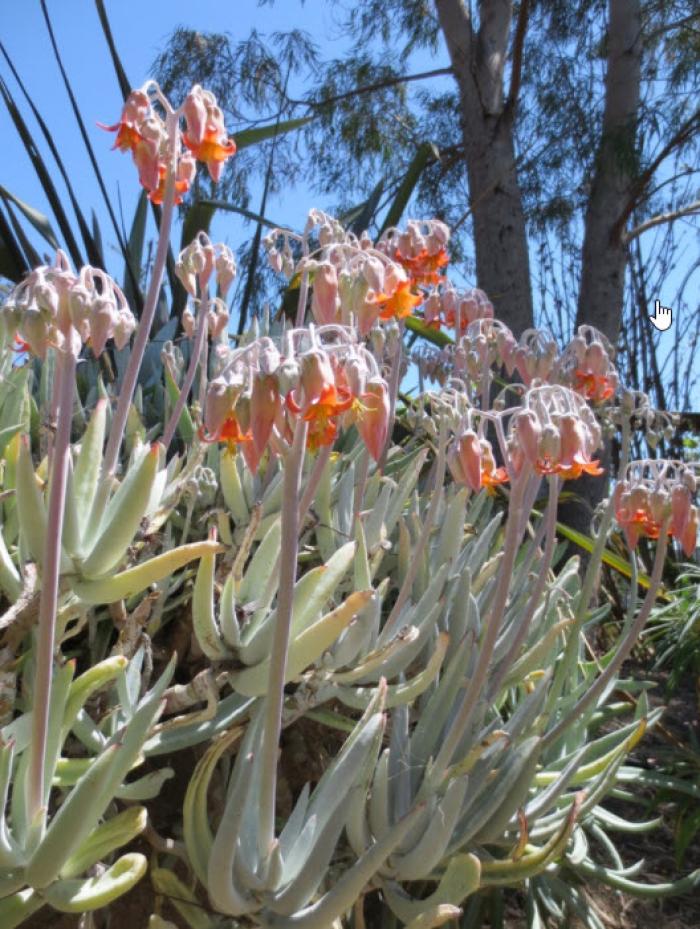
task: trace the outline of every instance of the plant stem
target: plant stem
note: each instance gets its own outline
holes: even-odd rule
[[[390,614],[384,626],[385,631],[392,629],[412,591],[414,582],[418,572],[423,554],[433,528],[438,508],[442,500],[445,475],[447,427],[446,419],[442,417],[440,423],[440,430],[438,444],[438,454],[436,462],[435,477],[430,503],[421,534],[412,556],[410,564]]]
[[[399,330],[396,344],[391,363],[391,369],[389,385],[389,401],[390,405],[386,443],[379,464],[379,469],[383,471],[388,453],[392,440],[397,397],[400,384],[403,349],[403,337],[405,329],[404,321],[399,321]]]
[[[61,557],[61,546],[67,485],[76,360],[70,349],[66,350],[56,349],[57,398],[57,426],[52,458],[51,479],[49,493],[47,524],[42,563],[42,584],[39,610],[32,720],[32,742],[28,789],[28,811],[30,823],[35,822],[45,802],[45,764],[53,670],[53,659]]]
[[[332,443],[321,447],[318,453],[305,487],[299,504],[298,517],[300,526],[302,525],[314,499],[323,473],[332,453]]]
[[[549,477],[549,493],[547,509],[543,519],[545,526],[545,548],[537,569],[538,573],[534,589],[531,594],[524,612],[507,653],[493,679],[490,684],[489,693],[490,699],[494,698],[497,694],[502,682],[507,675],[511,664],[515,659],[521,646],[526,638],[534,615],[540,603],[546,584],[556,539],[556,526],[557,506],[559,494],[559,478],[555,475]]]
[[[176,402],[164,432],[162,443],[167,451],[175,433],[188,396],[194,382],[197,368],[202,356],[206,336],[208,321],[208,307],[209,303],[208,296],[204,293],[200,304],[192,352],[187,370]]]
[[[439,779],[449,764],[463,736],[490,670],[490,665],[510,590],[513,568],[521,536],[520,531],[523,501],[532,476],[525,467],[513,485],[506,525],[503,558],[498,571],[499,581],[492,607],[484,621],[484,635],[474,673],[467,686],[462,702],[436,758],[432,776]]]
[[[138,376],[150,333],[157,306],[160,289],[167,258],[174,207],[178,151],[178,113],[168,113],[167,126],[170,149],[170,159],[163,197],[162,214],[156,253],[147,295],[122,385],[104,456],[98,509],[94,515],[101,516],[109,488],[109,480],[114,473],[127,421],[129,409],[135,392]]]
[[[282,556],[279,569],[280,580],[277,601],[275,627],[264,713],[258,842],[259,852],[263,862],[271,851],[275,837],[274,822],[276,799],[278,745],[281,729],[285,679],[292,618],[293,595],[297,564],[299,523],[299,496],[308,424],[300,417],[296,425],[293,443],[284,463],[283,494],[281,517],[281,548]]]

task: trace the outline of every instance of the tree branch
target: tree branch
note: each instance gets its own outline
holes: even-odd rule
[[[700,129],[700,108],[682,124],[678,130],[661,150],[646,169],[642,172],[632,185],[629,197],[612,230],[611,239],[622,237],[623,231],[628,218],[639,203],[654,174],[659,166],[675,149],[686,141],[696,132]]]
[[[622,240],[625,245],[639,236],[647,230],[659,225],[672,222],[681,217],[688,215],[697,215],[700,211],[700,199],[696,201],[676,210],[654,216],[636,226],[622,235]]]
[[[452,66],[409,75],[392,77],[366,86],[358,87],[346,92],[327,98],[316,100],[300,100],[287,97],[287,101],[293,105],[315,107],[323,107],[337,103],[349,98],[405,83],[428,79],[453,73]]]
[[[512,119],[515,115],[521,82],[522,70],[523,51],[529,16],[529,0],[521,0],[513,43],[512,64],[509,89],[504,112]]]

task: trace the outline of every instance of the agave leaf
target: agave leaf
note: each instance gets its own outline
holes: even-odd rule
[[[120,787],[115,790],[115,798],[129,802],[139,802],[154,799],[159,795],[164,783],[173,778],[175,773],[172,768],[166,767],[147,774]]]
[[[486,862],[482,862],[482,884],[489,886],[504,886],[516,884],[543,871],[549,863],[557,861],[564,854],[580,810],[583,794],[577,794],[566,819],[560,830],[541,848],[522,856],[515,860],[510,859]]]
[[[80,517],[85,521],[91,509],[96,491],[100,472],[107,417],[107,402],[99,399],[96,404],[83,437],[75,465],[72,483],[75,508]]]
[[[451,858],[436,890],[428,897],[422,900],[415,900],[407,895],[399,885],[383,881],[382,891],[391,910],[404,922],[409,922],[431,908],[441,904],[457,905],[479,889],[481,881],[481,862],[474,854],[458,854]]]
[[[14,929],[21,924],[45,905],[45,900],[32,889],[28,888],[19,892],[0,899],[0,923],[4,929]]]
[[[488,788],[484,796],[485,785],[482,781],[480,792],[475,791],[470,798],[470,803],[458,827],[454,841],[454,849],[463,847],[484,828],[490,833],[496,830],[491,828],[498,817],[499,825],[499,835],[528,790],[542,745],[540,737],[532,736],[519,744],[511,746],[502,764],[488,780]]]
[[[194,424],[186,404],[178,420],[178,431],[183,441],[188,444],[193,441],[195,433]],[[164,367],[165,384],[170,402],[174,407],[178,399],[180,391],[178,386],[175,381],[167,363]]]
[[[311,625],[291,642],[288,656],[285,681],[290,681],[296,677],[309,665],[314,663],[333,643],[361,609],[366,606],[374,595],[373,590],[356,592],[350,595],[343,604]],[[245,696],[262,696],[266,693],[269,674],[270,662],[269,657],[261,663],[230,675],[231,685],[237,692]]]
[[[237,149],[241,150],[252,145],[255,145],[267,140],[303,127],[313,120],[314,117],[308,116],[273,123],[251,129],[245,130],[235,133],[234,137]]]
[[[255,902],[250,900],[246,892],[237,886],[234,868],[238,852],[239,840],[245,824],[246,812],[255,816],[250,799],[254,779],[259,768],[254,748],[259,741],[261,715],[257,714],[247,728],[229,782],[226,803],[216,835],[212,843],[208,835],[203,836],[204,843],[202,847],[205,854],[206,884],[212,901],[217,908],[231,915],[242,915],[255,909]]]
[[[214,588],[215,556],[211,551],[201,555],[192,596],[192,613],[193,629],[199,645],[206,656],[211,660],[222,660],[231,654],[222,637],[218,621],[215,614],[214,603]]]
[[[415,486],[428,453],[428,449],[423,449],[410,462],[400,480],[392,497],[391,503],[387,511],[385,522],[385,528],[388,538],[390,538],[406,505],[407,501]]]
[[[367,200],[345,212],[339,219],[348,230],[353,232],[359,237],[362,233],[368,229],[375,215],[384,191],[385,183],[383,179],[375,186]]]
[[[123,291],[129,305],[135,308],[137,317],[140,316],[143,304],[143,298],[138,279],[138,271],[142,267],[147,218],[148,202],[146,190],[142,190],[139,196],[133,218],[126,246],[125,268],[123,280]]]
[[[209,858],[214,839],[209,823],[207,796],[210,782],[219,759],[237,741],[241,738],[243,731],[240,727],[235,727],[217,738],[198,762],[188,785],[183,806],[183,833],[190,863],[199,880],[207,887],[207,874]]]
[[[428,689],[437,677],[443,662],[449,642],[449,636],[442,632],[438,638],[436,647],[424,669],[409,680],[395,685],[387,685],[386,709],[409,705]],[[339,687],[334,690],[335,696],[347,706],[363,710],[368,704],[373,692],[373,688],[360,687],[353,689]]]
[[[74,878],[131,841],[141,834],[147,825],[148,817],[146,807],[134,806],[119,813],[106,822],[99,824],[74,855],[66,861],[61,872],[61,878]]]
[[[60,246],[49,220],[45,215],[17,197],[0,184],[0,195],[6,200],[10,200],[20,211],[29,222],[53,249],[58,249]]]
[[[328,929],[336,918],[352,907],[364,887],[376,873],[423,812],[422,807],[418,807],[392,828],[387,834],[372,845],[337,881],[331,890],[326,893],[316,902],[291,916],[285,916],[264,911],[262,915],[263,923],[268,929]]]
[[[185,565],[207,553],[216,554],[224,550],[217,542],[205,541],[188,544],[161,554],[111,577],[77,582],[74,586],[74,592],[84,603],[91,604],[111,603],[139,593],[151,584],[157,583],[168,577]]]
[[[151,879],[155,891],[168,899],[180,915],[191,929],[213,929],[214,923],[207,915],[200,902],[192,890],[171,871],[164,868],[156,867],[151,870]]]
[[[277,562],[280,555],[281,533],[281,523],[279,519],[275,519],[270,525],[243,575],[238,592],[238,599],[241,604],[247,604],[261,599],[261,593],[269,583],[272,566]],[[273,587],[272,592],[273,597],[277,587]]]
[[[55,880],[67,859],[78,851],[82,843],[93,830],[129,771],[141,749],[150,728],[160,712],[162,695],[172,676],[174,665],[174,658],[155,686],[144,698],[128,725],[122,728],[95,760],[70,793],[52,820],[41,842],[26,865],[26,880],[34,887],[45,888]]]
[[[61,200],[44,161],[39,153],[39,149],[34,138],[22,116],[5,82],[0,79],[0,93],[44,191],[58,224],[74,265],[79,268],[84,263]]]
[[[457,921],[463,912],[461,908],[450,904],[438,904],[428,908],[415,918],[407,925],[406,929],[435,929],[450,921]]]
[[[457,823],[468,786],[468,777],[464,776],[450,781],[444,796],[440,801],[435,812],[430,818],[423,833],[410,851],[392,856],[389,863],[392,872],[400,880],[423,880],[433,872],[445,854],[453,831]]]
[[[355,552],[355,542],[349,542],[336,551],[325,564],[305,574],[295,585],[292,618],[291,636],[295,637],[304,631],[321,610],[326,602],[333,597],[339,585],[351,567]]]
[[[29,270],[29,265],[15,236],[1,208],[0,210],[0,274],[14,283],[19,283]]]
[[[2,524],[0,524],[0,587],[11,603],[16,602],[20,597],[22,590],[20,576],[13,562],[6,545],[4,537]]]
[[[44,890],[43,894],[47,901],[54,909],[68,913],[82,913],[87,911],[105,907],[130,890],[147,872],[147,859],[143,855],[136,853],[129,853],[122,856],[100,876],[83,880],[60,880]]]
[[[334,795],[330,795],[328,788],[329,781],[324,782],[322,789],[314,792],[309,807],[307,822],[284,863],[282,881],[289,885],[270,902],[270,906],[275,912],[290,915],[306,904],[313,896],[324,878],[338,839],[344,825],[344,818],[339,813],[341,806],[361,775],[370,757],[374,759],[380,746],[384,725],[382,714],[375,714],[364,722],[361,732],[353,735],[332,766],[332,784]]]
[[[653,899],[690,893],[700,887],[700,869],[695,870],[685,877],[673,882],[651,884],[635,882],[619,875],[614,870],[586,861],[576,866],[575,870],[579,872],[584,878],[597,880],[623,892],[645,898]]]
[[[145,515],[158,469],[161,446],[155,444],[141,450],[107,507],[99,529],[86,557],[81,566],[81,572],[86,579],[97,578],[108,573],[122,560]]]
[[[245,497],[237,464],[237,456],[226,450],[220,456],[220,478],[224,501],[230,512],[236,526],[247,524],[249,517],[249,508]]]

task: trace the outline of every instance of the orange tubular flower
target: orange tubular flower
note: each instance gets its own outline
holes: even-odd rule
[[[419,254],[413,257],[403,256],[398,249],[394,257],[406,270],[415,284],[436,285],[442,280],[442,275],[438,272],[450,262],[445,248],[441,248],[431,255],[425,247]]]
[[[679,542],[686,556],[691,557],[696,549],[698,522],[698,508],[692,504],[697,481],[691,471],[680,462],[654,459],[632,463],[628,466],[626,479],[617,484],[613,496],[616,518],[631,548],[635,547],[641,535],[653,540],[659,540],[664,523],[668,535]]]
[[[387,437],[390,407],[388,392],[386,385],[383,381],[367,383],[367,388],[361,395],[359,401],[354,402],[357,413],[356,426],[370,454],[375,461],[379,461],[383,452]]]
[[[153,204],[158,205],[162,204],[165,191],[166,178],[167,172],[165,165],[161,164],[158,169],[159,175],[158,186],[148,194],[148,198]],[[176,180],[175,185],[175,194],[174,205],[181,205],[183,196],[188,190],[190,186],[188,180]]]
[[[495,495],[497,486],[508,482],[509,478],[507,471],[504,467],[499,467],[490,471],[482,468],[481,477],[481,486],[491,495]]]
[[[224,422],[219,431],[213,435],[207,432],[204,426],[201,426],[199,430],[199,436],[201,440],[207,443],[221,442],[225,443],[230,453],[234,454],[238,445],[251,442],[253,438],[250,431],[242,431],[239,423],[234,413],[232,411]]]
[[[351,408],[354,401],[352,393],[348,390],[331,383],[322,388],[320,395],[306,404],[305,409],[301,408],[296,402],[291,391],[287,396],[286,403],[291,412],[303,415],[303,419],[309,423],[309,428],[307,438],[307,447],[313,451],[317,451],[320,446],[332,444],[336,438],[338,429],[337,417]]]
[[[574,389],[589,400],[595,403],[603,402],[613,396],[616,388],[614,383],[606,376],[580,370],[576,369],[574,373],[575,380]]]
[[[210,129],[205,131],[202,140],[198,142],[190,137],[185,133],[183,137],[184,142],[197,160],[205,163],[213,180],[217,182],[220,178],[224,162],[236,153],[236,146],[233,140],[228,138],[218,129]]]
[[[381,306],[379,318],[386,321],[393,318],[402,319],[410,316],[415,308],[422,303],[423,297],[411,291],[411,281],[407,280],[399,283],[397,287],[391,295],[379,294],[375,302]]]

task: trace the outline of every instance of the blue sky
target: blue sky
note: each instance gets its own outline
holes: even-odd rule
[[[206,31],[228,31],[236,41],[246,37],[253,28],[264,34],[297,27],[311,33],[324,58],[340,56],[345,49],[331,4],[323,0],[279,0],[272,6],[259,6],[256,0],[106,0],[106,7],[118,49],[133,87],[140,86],[149,75],[150,65],[177,24]],[[96,126],[98,122],[113,123],[120,117],[121,97],[93,0],[47,0],[59,47],[113,202],[121,200],[125,225],[129,227],[140,189],[131,157],[112,151],[113,137]],[[123,263],[115,247],[99,190],[78,132],[50,45],[39,0],[0,0],[0,37],[52,133],[72,177],[83,212],[89,217],[94,208],[101,226],[107,252],[114,255],[113,274],[121,276]],[[12,193],[47,215],[49,206],[4,106],[0,106],[0,136],[4,142],[0,183]],[[269,201],[267,213],[277,221],[299,229],[310,206],[329,207],[302,184]],[[251,234],[234,215],[219,213],[212,227],[212,236],[235,247]],[[445,52],[435,60],[423,52],[410,63],[416,72],[447,65]],[[697,250],[691,243],[690,254],[681,255],[673,280],[689,267]],[[0,70],[21,104],[21,98],[4,62],[0,62]],[[661,336],[662,356],[676,334],[673,330]],[[672,279],[659,297],[668,304]],[[41,147],[51,170],[52,159]],[[253,203],[259,200],[254,189]]]
[[[273,6],[260,7],[255,0],[157,0],[149,2],[107,0],[106,6],[115,40],[130,82],[137,88],[150,76],[149,67],[175,27],[181,25],[208,31],[229,31],[235,41],[246,37],[253,28],[263,33],[300,27],[313,33],[324,56],[338,55],[343,48],[329,3],[313,0],[302,5],[298,0],[280,0]],[[121,107],[120,92],[92,0],[48,0],[49,11],[61,53],[110,194],[116,203],[120,195],[127,228],[129,224],[141,189],[130,156],[111,151],[114,137],[98,127],[97,122],[111,124],[118,120]],[[98,216],[106,243],[111,241],[109,225],[95,178],[80,138],[52,51],[39,0],[19,2],[0,2],[0,36],[27,89],[47,123],[71,175],[82,210],[89,217],[93,207]],[[0,133],[4,143],[0,183],[16,196],[48,215],[50,209],[4,105],[0,110]],[[268,213],[278,221],[298,227],[303,226],[307,209],[314,204],[311,192],[302,185],[270,203]],[[211,232],[235,247],[245,233],[240,223],[230,213],[218,217]],[[3,61],[0,68],[18,102],[22,98]],[[51,157],[41,148],[51,169]]]

